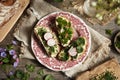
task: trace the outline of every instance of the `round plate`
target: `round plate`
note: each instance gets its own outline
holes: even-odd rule
[[[32,35],[31,46],[34,54],[37,60],[42,64],[48,68],[55,71],[64,71],[68,70],[74,66],[75,66],[82,63],[85,59],[89,52],[91,44],[91,39],[89,31],[86,24],[78,17],[73,14],[66,12],[55,12],[50,14],[49,14],[41,19],[39,21],[37,24],[38,25],[48,27],[50,27],[50,25],[55,23],[55,20],[56,16],[61,15],[70,20],[73,25],[74,29],[75,29],[77,34],[79,34],[79,36],[84,37],[86,39],[86,43],[84,51],[77,60],[63,61],[61,61],[55,58],[49,57],[47,56],[45,51],[42,45],[38,39],[36,39],[36,36],[34,34]],[[74,39],[76,36],[76,34],[74,34]],[[38,27],[37,25],[36,27]]]

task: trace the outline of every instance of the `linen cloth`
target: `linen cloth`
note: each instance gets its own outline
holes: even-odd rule
[[[31,0],[30,6],[29,7],[26,11],[26,14],[23,15],[18,22],[19,23],[15,26],[17,27],[15,31],[14,36],[17,40],[21,41],[21,53],[24,53],[22,54],[21,54],[21,58],[35,59],[35,58],[31,49],[31,36],[34,25],[35,26],[39,19],[52,12],[58,11],[62,11],[61,10],[51,5],[43,0]],[[91,34],[91,48],[88,56],[82,64],[81,66],[81,64],[71,68],[70,70],[64,71],[63,72],[69,77],[74,77],[79,71],[79,73],[89,69],[94,66],[98,64],[104,60],[109,56],[110,48],[109,49],[110,41],[110,40],[100,34],[90,27],[88,27]]]

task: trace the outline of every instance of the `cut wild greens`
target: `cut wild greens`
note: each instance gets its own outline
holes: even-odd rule
[[[102,73],[92,77],[93,78],[88,79],[91,80],[118,80],[118,79],[114,74],[114,73],[110,71],[106,71]]]
[[[64,17],[60,16],[59,15],[56,19],[56,26],[58,30],[57,30],[60,42],[63,47],[64,47],[68,46],[72,39],[73,35],[73,30],[74,30],[70,21]]]

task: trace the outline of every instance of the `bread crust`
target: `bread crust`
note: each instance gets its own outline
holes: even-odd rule
[[[55,34],[51,29],[47,27],[38,26],[34,28],[34,32],[37,37],[40,41],[45,49],[48,55],[48,56],[55,57],[56,57],[60,50],[60,48],[58,40]],[[38,29],[40,29],[41,28],[46,29],[46,31],[52,33],[56,43],[56,49],[55,47],[56,51],[55,49],[56,53],[55,51],[54,53],[49,51],[47,47],[45,45],[42,39],[43,36],[40,36],[38,33]]]

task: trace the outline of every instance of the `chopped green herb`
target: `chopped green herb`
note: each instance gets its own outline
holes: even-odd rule
[[[114,73],[110,71],[106,71],[102,73],[97,75],[98,76],[94,76],[88,80],[118,80],[118,79],[114,74]]]
[[[47,76],[46,74],[45,80],[55,80],[55,79],[52,75],[48,74]]]
[[[16,70],[15,75],[16,78],[21,79],[24,77],[24,72],[21,70]]]
[[[33,64],[28,65],[28,64],[25,66],[27,71],[32,72],[34,71],[35,67]]]
[[[5,58],[1,61],[5,63],[9,63],[10,62],[8,58]]]
[[[38,74],[42,76],[43,74],[44,76],[44,70],[43,69],[39,69],[37,73]]]
[[[105,29],[105,33],[108,35],[112,35],[112,30],[108,29]]]
[[[56,19],[58,20],[56,20],[61,27],[63,27],[67,26],[67,21],[63,19],[60,17],[58,18]]]
[[[35,79],[33,80],[44,80],[39,77],[35,77]]]
[[[13,45],[7,45],[6,49],[9,50],[13,49]]]
[[[85,45],[85,39],[81,37],[79,37],[76,42],[78,44],[76,45],[81,45],[81,46]]]
[[[69,44],[69,40],[71,40],[73,32],[73,30],[71,26],[71,22],[66,19],[62,17],[58,17],[56,20],[56,22],[59,24],[57,26],[59,30],[58,31],[59,39],[61,43],[63,46],[67,46]]]
[[[77,46],[76,50],[77,48],[77,53],[79,53],[83,52],[83,47],[79,46]]]
[[[39,28],[38,33],[41,37],[42,36],[46,33],[46,30],[43,28]]]
[[[66,50],[63,50],[59,53],[58,58],[59,60],[66,61],[69,59],[69,56],[67,52],[64,51]]]
[[[55,48],[51,46],[50,48],[49,46],[49,51],[51,52],[55,52]]]
[[[14,80],[15,78],[14,74],[13,76],[12,74],[11,77],[10,75],[8,79],[7,77],[7,80]]]
[[[25,72],[24,75],[25,76],[21,79],[24,80],[28,80],[30,78],[30,74],[27,72]]]

